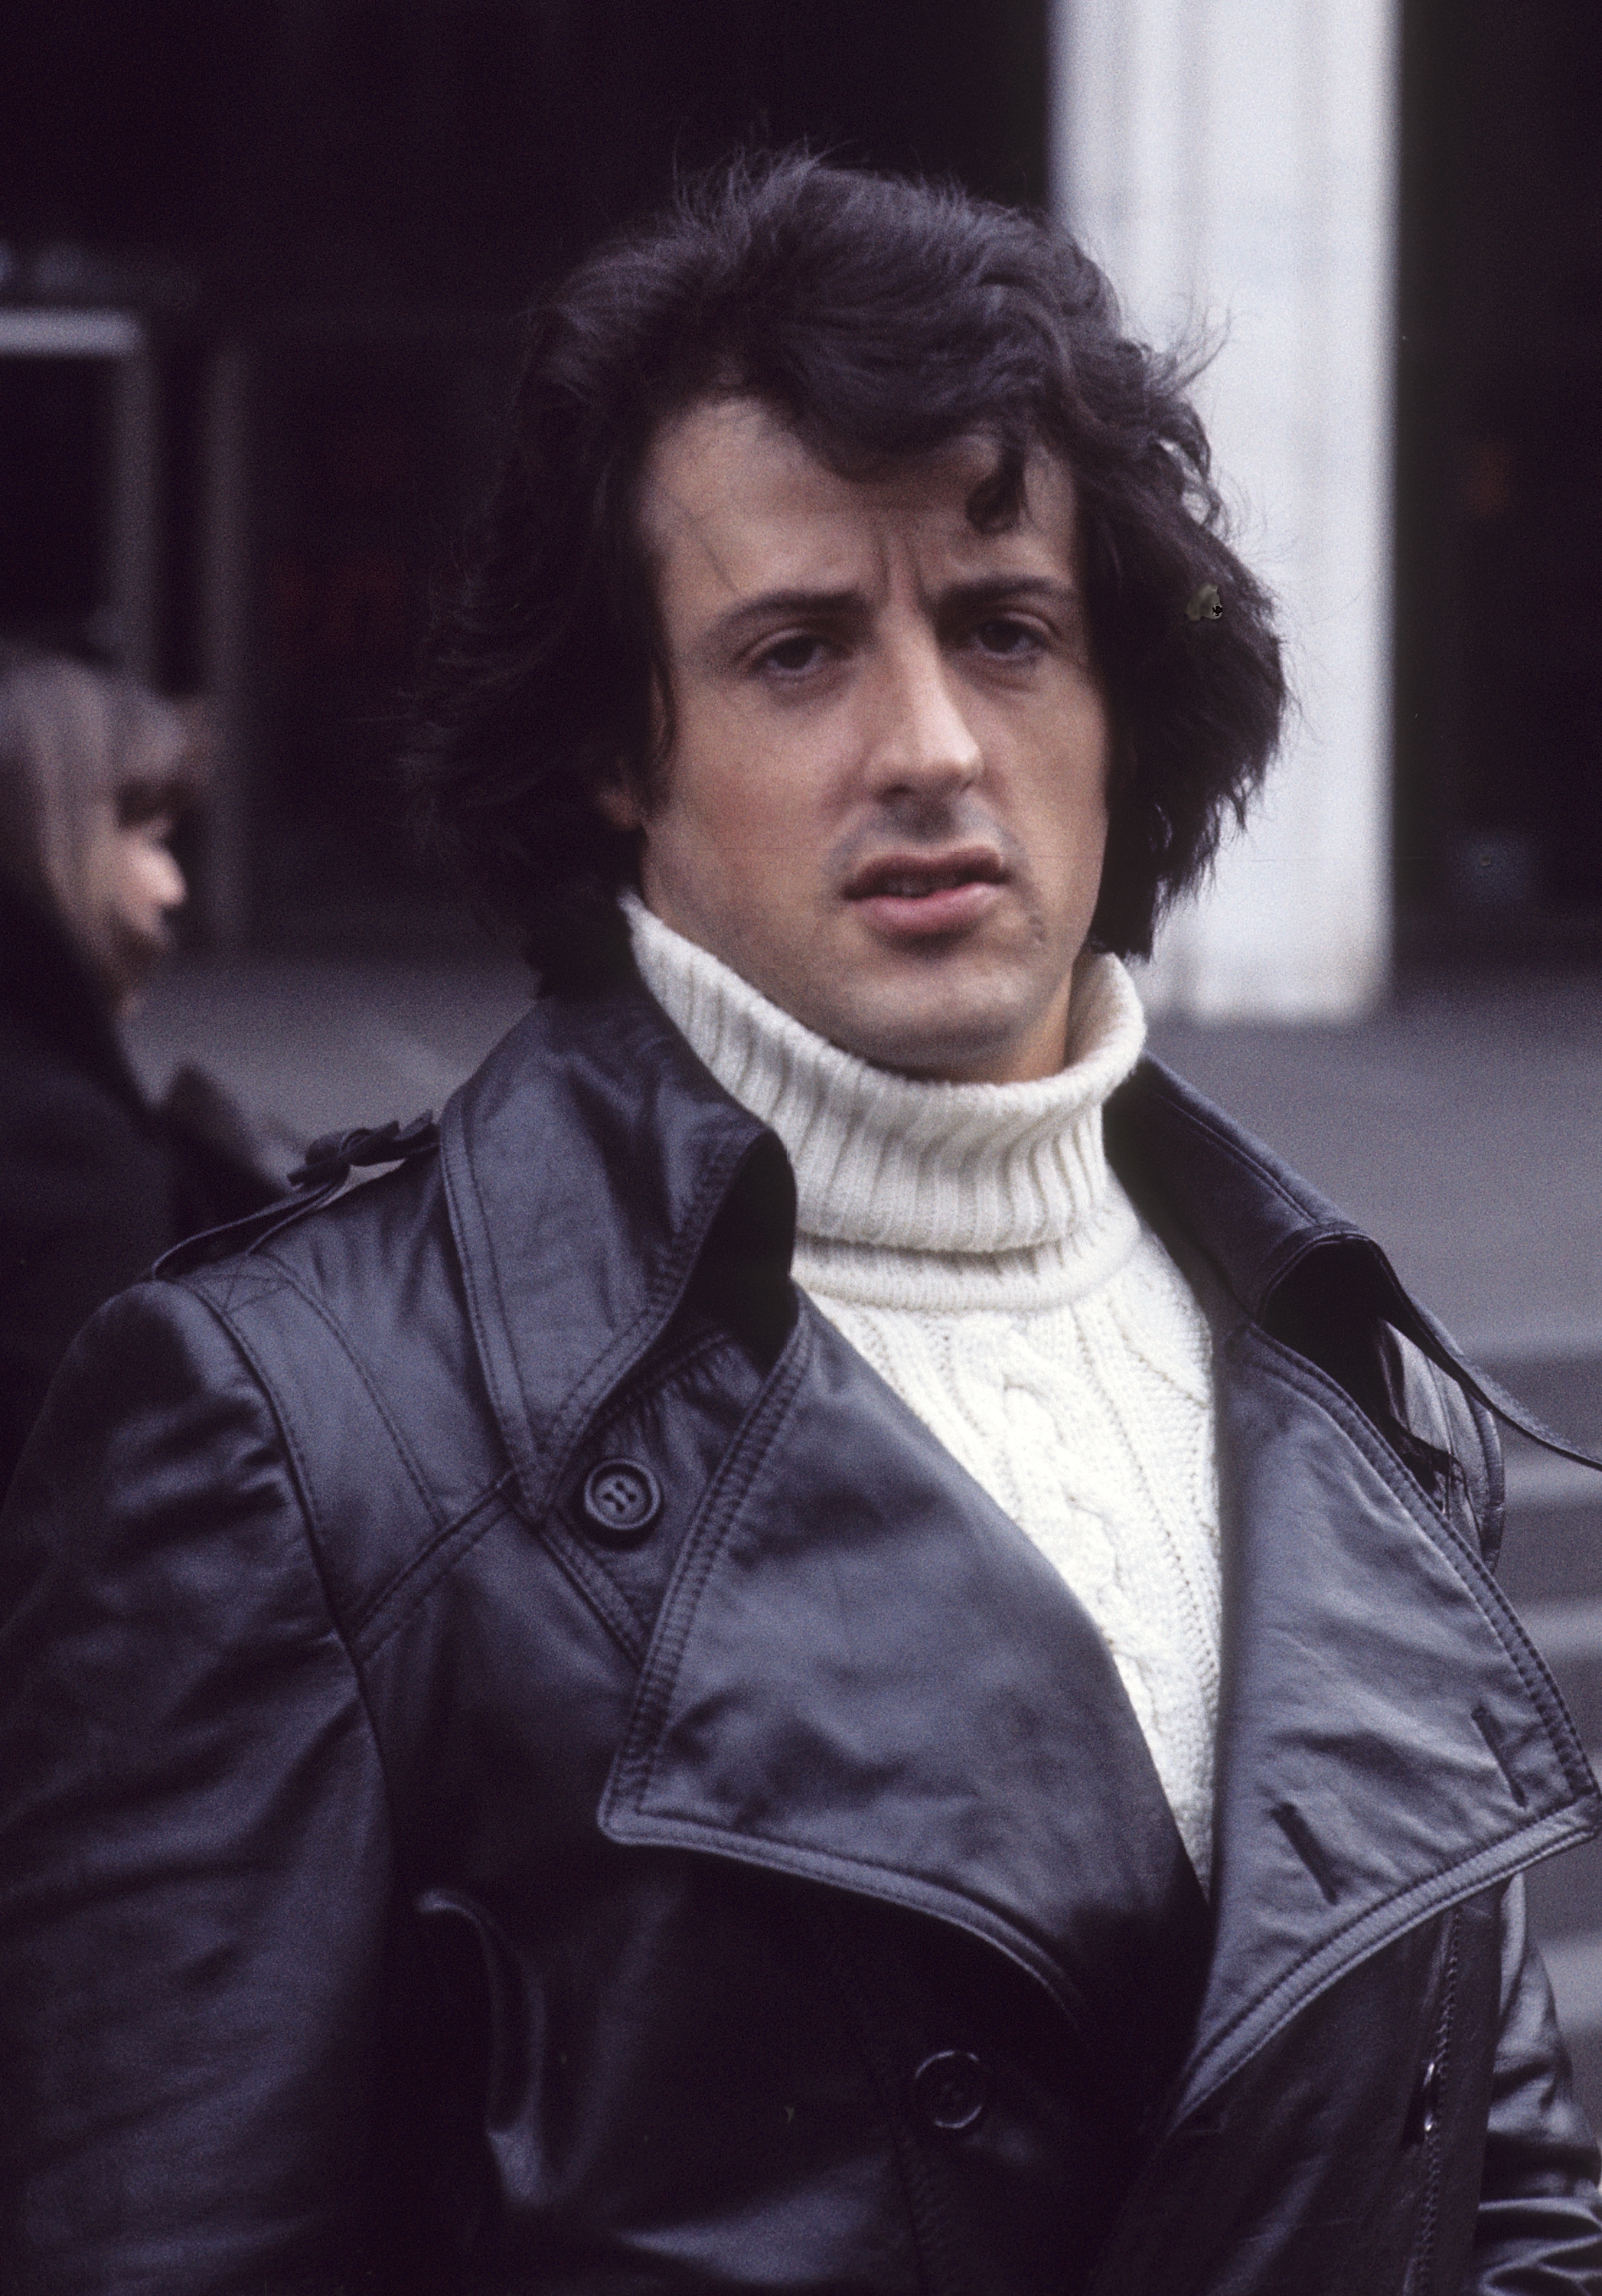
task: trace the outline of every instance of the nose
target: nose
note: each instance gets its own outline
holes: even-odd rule
[[[903,796],[924,801],[951,796],[978,780],[983,767],[983,751],[963,709],[961,695],[934,631],[921,628],[903,634],[883,649],[879,667],[867,777],[875,795],[887,801]]]
[[[160,937],[164,916],[185,904],[188,889],[180,865],[165,842],[166,824],[143,824],[119,832],[114,900],[127,924],[143,937]]]
[[[182,906],[187,898],[186,882],[179,864],[164,842],[152,841],[142,857],[144,892],[150,904],[162,914]]]

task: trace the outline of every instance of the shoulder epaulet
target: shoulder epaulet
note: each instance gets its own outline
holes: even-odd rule
[[[288,1176],[284,1194],[254,1213],[188,1238],[159,1258],[150,1271],[154,1277],[170,1280],[224,1259],[258,1250],[276,1234],[333,1199],[342,1190],[353,1169],[402,1163],[435,1152],[440,1131],[431,1111],[403,1126],[397,1118],[378,1128],[353,1128],[323,1136],[310,1144],[300,1166]]]

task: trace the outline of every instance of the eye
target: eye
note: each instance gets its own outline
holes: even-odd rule
[[[799,633],[785,638],[766,649],[758,659],[757,668],[784,677],[795,677],[817,667],[826,654],[826,642],[811,633]]]
[[[999,660],[1023,660],[1032,657],[1043,649],[1044,640],[1039,631],[1029,624],[1007,616],[997,616],[988,619],[974,629],[973,636],[983,652]]]

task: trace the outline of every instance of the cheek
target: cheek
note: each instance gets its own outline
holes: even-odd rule
[[[752,877],[782,873],[782,865],[817,841],[817,791],[794,743],[732,709],[696,726],[694,740],[682,739],[667,769],[665,799],[647,833],[661,864],[695,870],[709,879],[737,880],[748,894]]]
[[[1109,816],[1111,742],[1105,714],[1097,701],[1080,696],[1069,696],[1031,727],[1028,769],[1032,812],[1039,831],[1065,854],[1079,855],[1098,848],[1105,841]]]
[[[1072,793],[1074,809],[1085,832],[1105,841],[1108,824],[1113,742],[1105,709],[1098,694],[1092,692],[1082,695],[1076,717],[1068,780]]]

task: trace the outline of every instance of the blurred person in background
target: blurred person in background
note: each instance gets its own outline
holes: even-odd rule
[[[199,718],[121,676],[67,657],[0,644],[0,1492],[4,1491],[53,1374],[75,1332],[93,1310],[185,1235],[259,1208],[273,1192],[254,1165],[248,1130],[219,1089],[196,1070],[182,1070],[160,1108],[146,1101],[117,1032],[170,944],[170,919],[187,892],[169,838],[202,797],[208,770]]]

